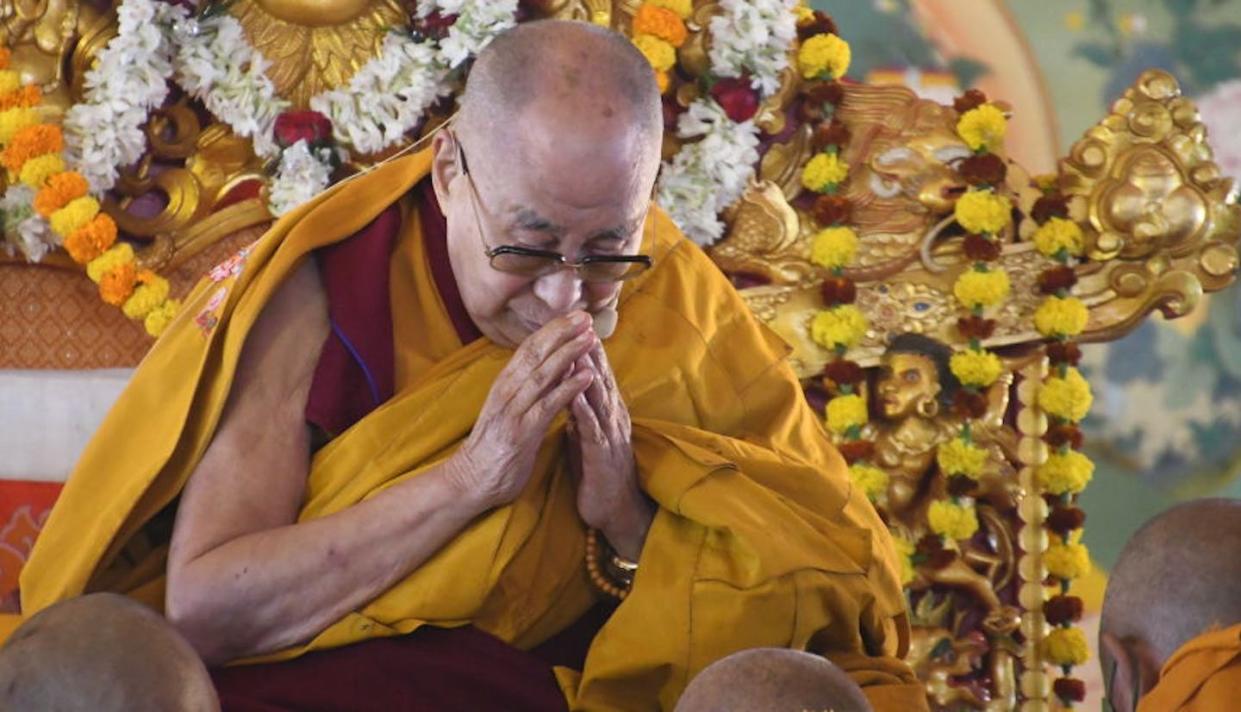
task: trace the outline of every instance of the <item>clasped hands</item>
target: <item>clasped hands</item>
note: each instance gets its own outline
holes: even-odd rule
[[[489,508],[513,501],[529,482],[540,445],[553,418],[567,410],[570,416],[567,457],[577,480],[577,509],[582,521],[600,531],[620,556],[637,561],[656,508],[640,489],[631,443],[631,421],[608,360],[587,313],[577,311],[549,322],[523,341],[493,384],[472,432],[450,462],[453,479],[464,495]]]

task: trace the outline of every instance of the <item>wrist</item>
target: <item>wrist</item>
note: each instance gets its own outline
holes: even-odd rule
[[[480,514],[499,505],[501,501],[481,485],[482,478],[478,476],[474,463],[462,449],[441,464],[440,473],[450,492],[450,498],[474,515]]]
[[[648,533],[656,511],[657,505],[639,489],[635,486],[619,507],[613,512],[613,516],[598,528],[613,549],[622,557],[634,562],[639,560]]]

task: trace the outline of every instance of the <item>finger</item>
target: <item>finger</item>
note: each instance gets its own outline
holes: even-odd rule
[[[590,316],[583,311],[576,311],[551,321],[525,339],[518,347],[508,366],[515,374],[526,374],[537,368],[555,353],[562,345],[590,331]]]
[[[571,401],[585,390],[593,377],[590,372],[580,371],[565,379],[529,407],[520,412],[520,420],[524,435],[529,436],[542,433],[555,415],[566,409]],[[580,420],[577,427],[582,428]]]
[[[579,439],[598,444],[604,444],[607,440],[604,429],[592,406],[589,404],[585,393],[576,396],[571,403],[571,410],[578,425]]]
[[[548,393],[552,388],[566,379],[581,374],[587,384],[594,379],[594,369],[573,369],[574,364],[587,352],[596,338],[592,331],[585,330],[572,339],[564,343],[537,367],[526,374],[512,374],[509,378],[519,378],[521,382],[517,390],[507,406],[519,414]]]

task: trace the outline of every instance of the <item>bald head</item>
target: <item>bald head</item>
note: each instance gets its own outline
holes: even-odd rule
[[[676,712],[747,712],[751,710],[764,710],[798,712],[868,712],[872,709],[858,685],[841,670],[821,656],[799,651],[777,648],[757,648],[733,654],[708,666],[692,680],[676,706]]]
[[[1150,520],[1129,540],[1109,577],[1100,631],[1120,639],[1131,638],[1144,642],[1161,664],[1184,643],[1215,626],[1227,626],[1241,622],[1241,500],[1201,499],[1176,506]]]
[[[160,615],[128,598],[113,594],[92,594],[53,605],[27,620],[0,649],[0,710],[56,710],[64,712],[143,712],[147,711],[214,712],[220,709],[208,672],[193,650]]]
[[[500,35],[479,54],[469,75],[461,103],[458,130],[468,141],[479,142],[495,137],[505,145],[539,127],[525,120],[533,108],[548,131],[563,138],[565,129],[572,133],[629,125],[640,132],[643,138],[657,148],[662,134],[662,115],[659,92],[651,65],[626,37],[612,30],[589,23],[565,20],[546,20],[520,24]],[[547,125],[548,119],[564,121],[559,125]]]

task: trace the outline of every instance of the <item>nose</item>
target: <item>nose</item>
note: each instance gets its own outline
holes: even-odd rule
[[[533,291],[536,297],[545,304],[551,314],[558,315],[566,313],[580,304],[582,299],[582,282],[574,269],[562,269],[537,278],[533,285]]]

